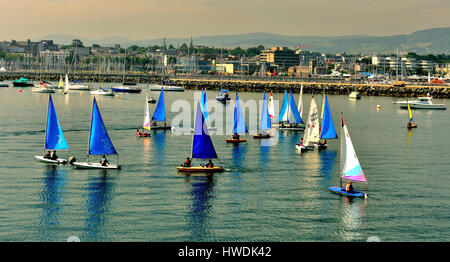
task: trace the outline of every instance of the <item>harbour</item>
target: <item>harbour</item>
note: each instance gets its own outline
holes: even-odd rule
[[[217,163],[224,166],[224,172],[211,175],[188,175],[177,172],[176,168],[191,154],[192,134],[181,135],[171,131],[153,131],[151,137],[136,137],[136,129],[142,125],[147,94],[157,98],[159,93],[144,87],[141,93],[96,98],[110,137],[120,157],[121,170],[79,170],[67,165],[48,165],[35,161],[34,155],[42,153],[45,130],[45,120],[49,94],[34,93],[28,88],[10,87],[0,89],[3,100],[0,106],[1,128],[1,199],[4,213],[0,218],[2,226],[0,237],[3,241],[64,241],[72,236],[78,236],[82,242],[97,241],[276,241],[364,241],[374,236],[384,241],[448,241],[448,225],[441,222],[448,220],[449,185],[447,177],[450,166],[446,152],[449,145],[447,131],[450,127],[447,110],[413,110],[414,117],[419,126],[416,130],[405,129],[409,112],[392,103],[398,99],[391,97],[362,95],[360,100],[350,100],[346,94],[341,95],[326,91],[335,128],[340,126],[340,112],[344,112],[346,122],[362,167],[369,183],[368,188],[358,187],[369,193],[369,199],[356,199],[338,196],[327,190],[339,182],[339,139],[329,140],[327,150],[298,153],[294,146],[304,133],[275,130],[278,142],[270,147],[248,135],[241,135],[248,142],[235,145],[226,143],[227,135],[210,135],[219,159]],[[58,154],[85,160],[93,98],[88,92],[71,91],[66,95],[58,91],[51,95],[70,150]],[[195,91],[189,87],[183,92],[165,92],[166,114],[169,123],[179,112],[172,110],[172,106],[184,99],[194,108]],[[237,83],[233,83],[235,90],[239,90],[239,99],[243,102],[262,99],[262,91],[271,92],[261,86],[249,92]],[[285,86],[274,84],[274,101],[282,101]],[[304,109],[309,108],[312,92],[304,82]],[[323,88],[313,93],[319,109],[322,105]],[[255,123],[249,121],[248,111],[244,113],[248,129],[257,130]],[[207,93],[210,105],[219,92],[209,89]],[[448,104],[449,99],[441,99],[433,94],[437,103]],[[155,110],[156,104],[148,104],[151,113]],[[106,82],[101,85],[110,86],[114,83]]]

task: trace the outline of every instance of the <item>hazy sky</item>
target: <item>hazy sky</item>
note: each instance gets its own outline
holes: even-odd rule
[[[137,40],[165,37],[194,37],[210,35],[237,34],[256,32],[264,32],[300,36],[331,36],[355,34],[380,35],[407,34],[418,30],[436,27],[450,27],[449,13],[450,0],[278,0],[0,0],[1,19],[0,40],[38,38],[53,34],[64,34],[97,39],[107,37],[126,37]]]

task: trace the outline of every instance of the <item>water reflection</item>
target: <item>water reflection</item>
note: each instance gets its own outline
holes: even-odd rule
[[[339,235],[344,241],[362,240],[362,235],[360,231],[363,225],[365,214],[365,208],[367,204],[367,200],[356,199],[348,197],[342,197],[340,205],[340,217],[341,219]]]
[[[108,213],[110,208],[111,195],[112,189],[114,184],[111,177],[105,175],[90,177],[89,179],[89,183],[87,188],[88,196],[86,203],[86,218],[85,220],[86,234],[81,241],[101,241],[107,239],[107,234],[108,230],[104,228],[105,224],[105,217]]]
[[[157,132],[153,132],[152,137],[153,143],[155,147],[154,149],[155,151],[154,156],[155,154],[155,162],[160,163],[165,163],[166,157],[165,153],[166,141],[166,135],[165,131],[155,131]]]
[[[269,146],[260,145],[260,168],[258,168],[262,171],[264,171],[267,169],[269,161],[270,161],[270,151],[271,147]]]
[[[149,138],[146,137],[140,138],[137,137],[138,143],[141,142],[143,146],[142,156],[143,158],[143,163],[149,163],[150,159],[151,142]]]
[[[335,173],[335,167],[336,163],[337,153],[338,152],[330,150],[326,149],[328,150],[322,150],[319,152],[320,156],[320,166],[319,173],[320,173],[322,177],[324,182],[327,181],[331,180],[336,177],[337,179],[339,176],[339,172]],[[325,186],[328,183],[324,183]]]
[[[212,210],[212,200],[214,197],[214,190],[213,192],[214,182],[212,174],[207,176],[186,176],[186,182],[191,183],[192,188],[190,193],[192,198],[192,204],[189,209],[188,216],[188,220],[187,229],[190,233],[189,241],[207,241],[210,234],[208,222],[210,214]]]
[[[56,228],[60,223],[59,219],[62,207],[61,203],[62,201],[66,176],[66,170],[62,169],[58,169],[57,166],[51,165],[47,165],[45,169],[45,175],[43,179],[44,184],[42,192],[40,194],[40,199],[42,203],[42,213],[40,217],[40,237],[41,241],[61,241],[57,234]]]
[[[240,145],[242,146],[235,145],[237,146],[233,146],[232,152],[233,162],[236,168],[244,168],[243,165],[244,167],[243,163],[245,163],[245,159],[247,151],[247,146],[245,145]]]

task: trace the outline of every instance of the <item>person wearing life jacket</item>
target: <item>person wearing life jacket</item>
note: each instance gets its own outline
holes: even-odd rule
[[[207,165],[208,168],[213,168],[214,166],[213,162],[211,161],[213,160],[209,160],[209,161]]]
[[[352,193],[354,192],[353,188],[352,183],[353,182],[349,181],[346,186],[345,189],[347,193]]]
[[[184,167],[190,167],[191,165],[191,161],[189,157],[187,157],[186,161],[181,165]]]
[[[109,161],[107,160],[105,155],[104,154],[100,162],[102,166],[107,166],[109,163]]]
[[[234,139],[239,139],[240,136],[238,135],[240,134],[234,133],[232,137]]]
[[[51,154],[49,150],[44,156],[44,158],[49,159],[51,159]]]
[[[56,156],[56,151],[54,150],[51,156],[51,160],[57,160],[58,158],[57,154]]]

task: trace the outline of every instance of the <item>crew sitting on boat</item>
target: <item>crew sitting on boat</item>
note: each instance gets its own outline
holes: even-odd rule
[[[44,156],[44,158],[49,159],[51,159],[51,154],[49,150]]]
[[[155,120],[152,124],[153,127],[156,127],[157,125],[156,121]]]
[[[183,164],[180,165],[183,167],[190,167],[191,165],[191,160],[188,156],[186,160]]]
[[[347,193],[354,193],[353,186],[352,187],[352,183],[353,182],[349,181],[346,186],[345,189]]]
[[[58,158],[57,154],[56,156],[56,151],[54,150],[52,154],[50,159],[53,160],[57,160]]]
[[[319,146],[323,146],[327,144],[327,140],[325,139],[321,139],[318,144]]]
[[[299,146],[303,146],[303,138],[301,138],[298,144]]]
[[[109,161],[107,160],[105,155],[103,155],[101,160],[100,163],[102,166],[107,166],[109,163]]]
[[[240,134],[234,133],[232,137],[234,139],[238,140],[240,136],[238,135]]]
[[[213,168],[214,166],[213,162],[211,161],[213,160],[209,160],[209,161],[207,165],[208,168]]]

